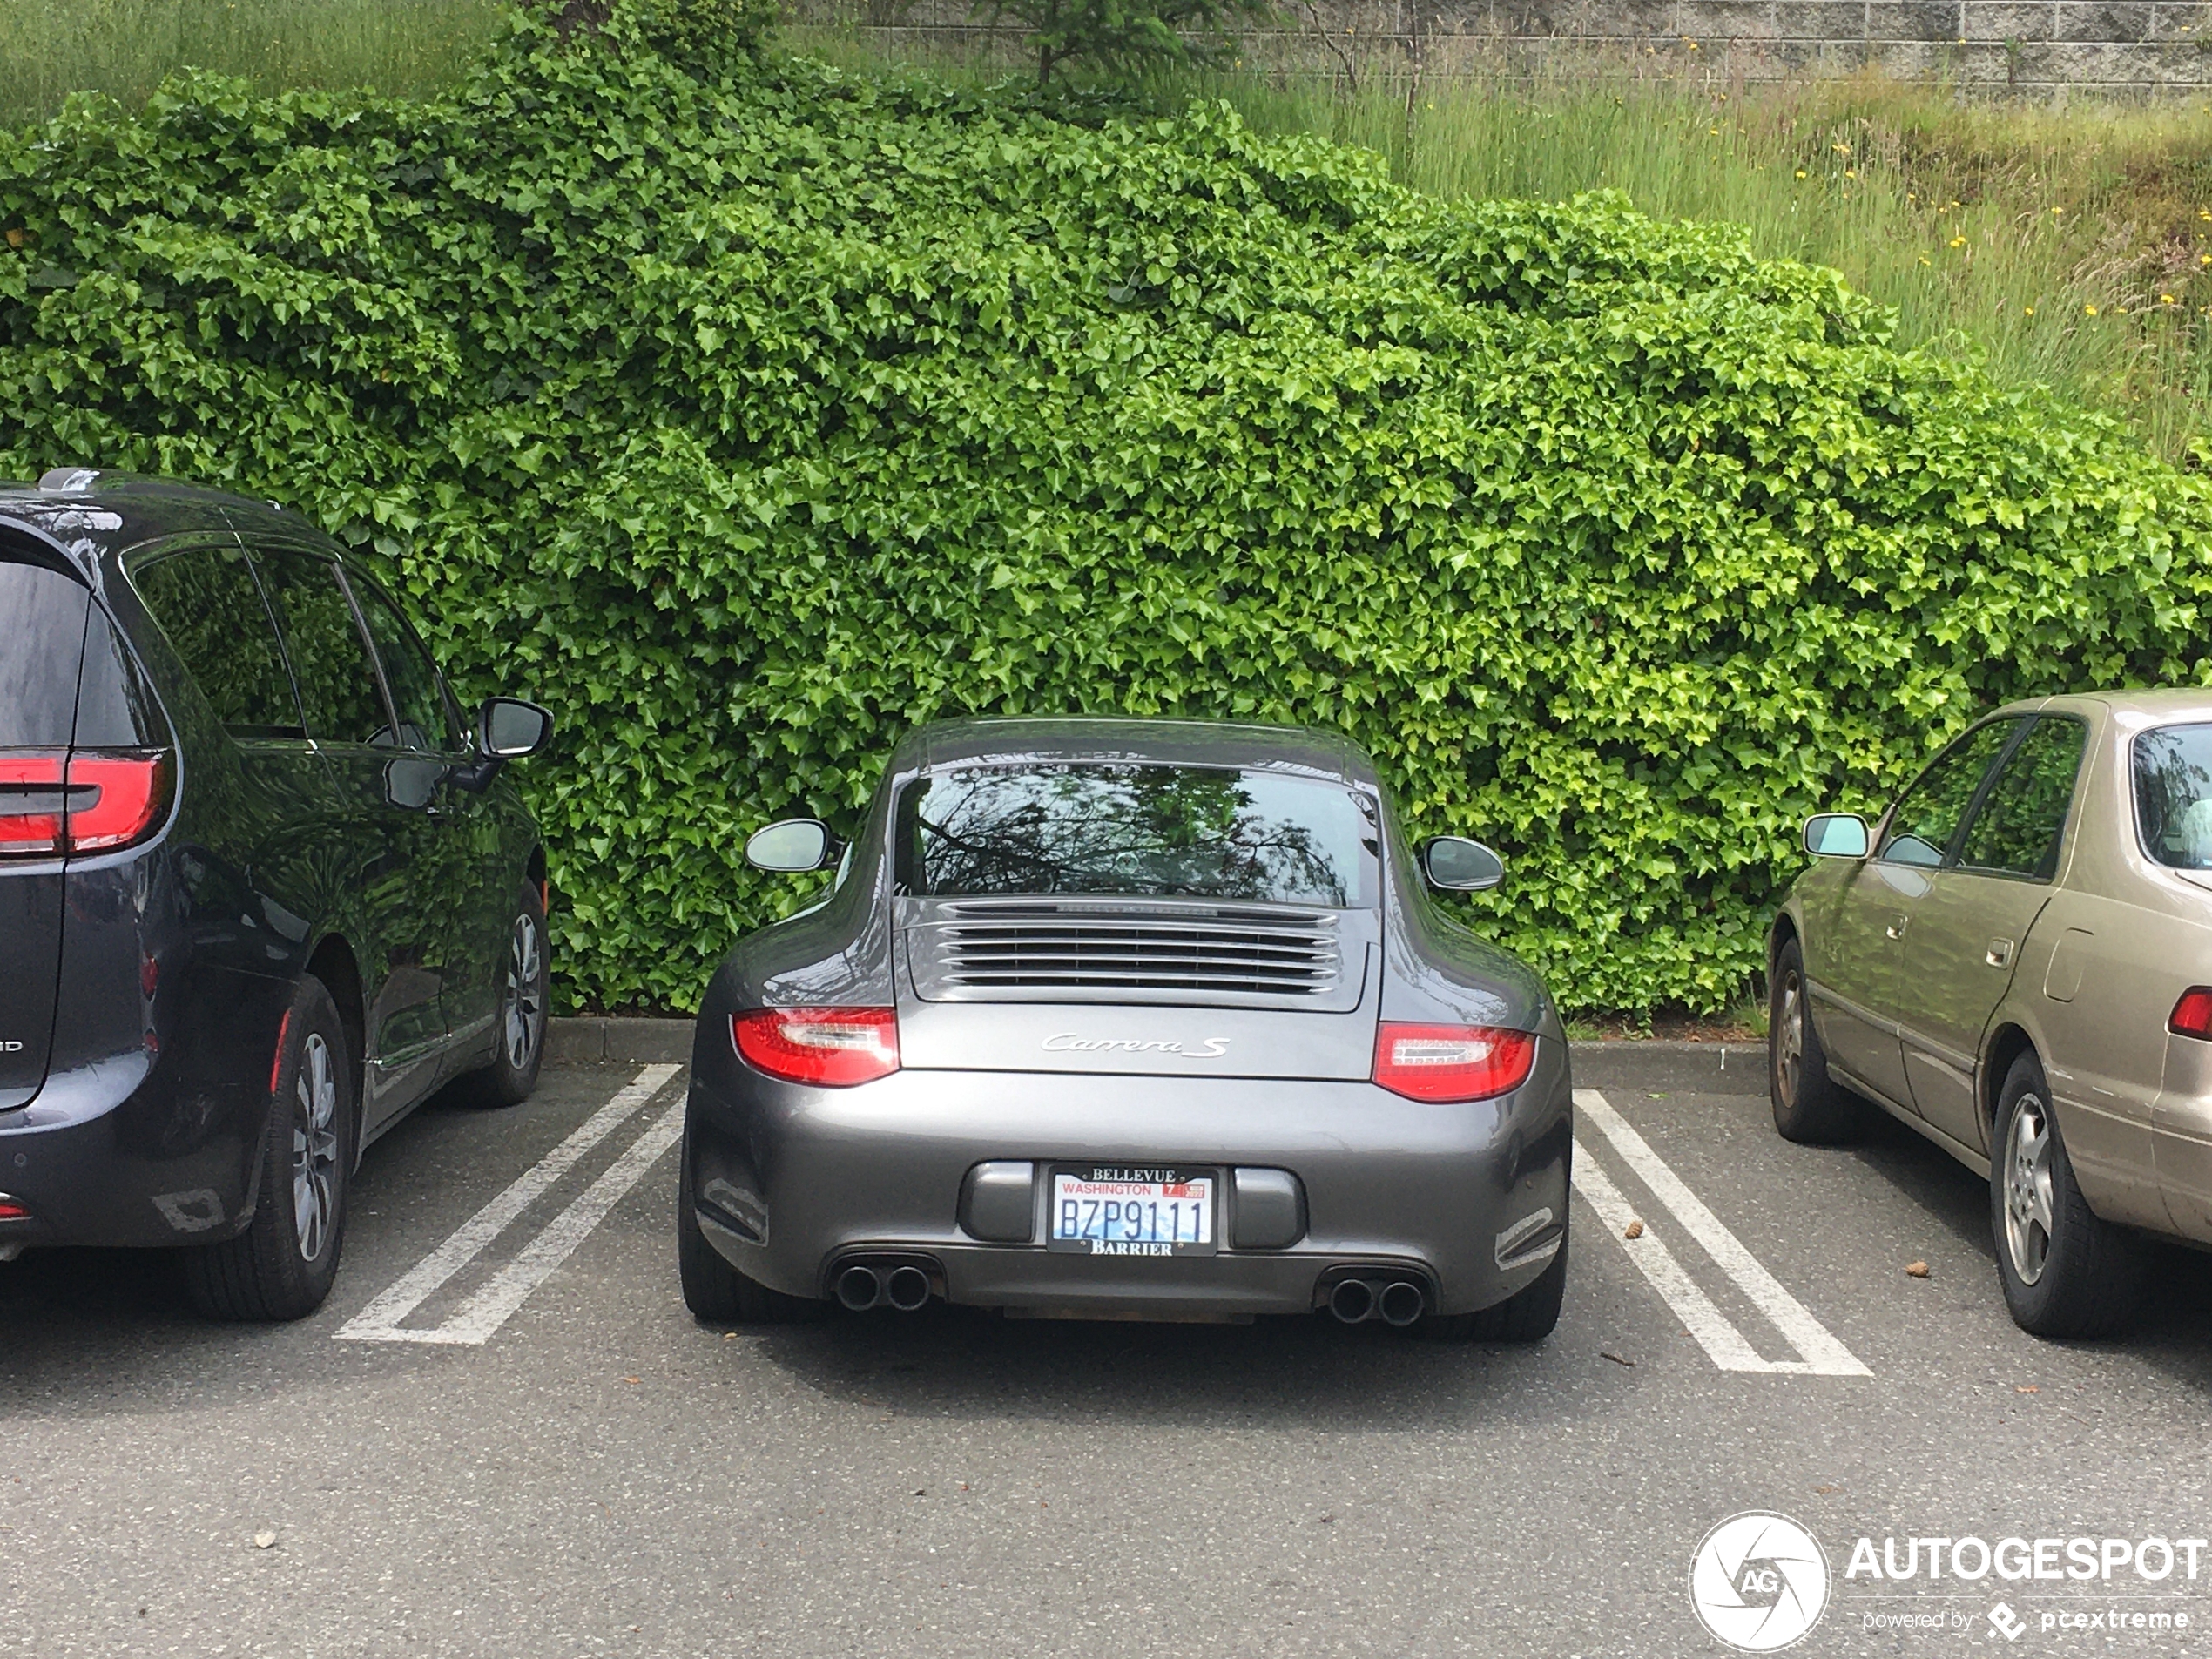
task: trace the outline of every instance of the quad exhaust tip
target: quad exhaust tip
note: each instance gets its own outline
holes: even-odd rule
[[[834,1293],[840,1304],[851,1312],[863,1312],[885,1305],[906,1313],[919,1311],[928,1304],[934,1292],[930,1277],[922,1268],[909,1262],[885,1267],[854,1262],[840,1271],[834,1282]]]
[[[1327,1306],[1335,1318],[1348,1325],[1357,1325],[1374,1317],[1394,1327],[1404,1328],[1415,1324],[1426,1311],[1427,1294],[1422,1284],[1408,1278],[1370,1279],[1347,1278],[1338,1282],[1330,1291]]]

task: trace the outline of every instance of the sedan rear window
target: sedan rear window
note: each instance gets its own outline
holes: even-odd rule
[[[2212,723],[2161,727],[2138,735],[2134,743],[2134,788],[2141,844],[2149,856],[2168,867],[2189,869],[2212,869]]]
[[[1339,785],[1280,773],[1216,767],[1089,763],[960,769],[933,774],[907,786],[899,805],[896,873],[901,891],[918,895],[1077,894],[1186,897],[1345,908],[1374,904],[1379,832],[1369,803]]]

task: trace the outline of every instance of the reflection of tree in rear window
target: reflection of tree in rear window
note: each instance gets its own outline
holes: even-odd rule
[[[2198,724],[2159,728],[2139,735],[2134,744],[2134,782],[2141,843],[2150,857],[2171,867],[2212,869],[2212,725]]]
[[[1342,786],[1295,776],[1222,768],[1136,765],[1070,764],[953,771],[927,777],[907,787],[900,802],[898,873],[902,891],[936,895],[1078,894],[1191,897],[1345,907],[1372,904],[1378,831],[1364,804]]]

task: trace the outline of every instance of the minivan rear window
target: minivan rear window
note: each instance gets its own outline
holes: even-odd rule
[[[2212,869],[2212,724],[2187,724],[2156,728],[2139,734],[2134,743],[2133,779],[2141,842],[2149,857],[2173,868]]]
[[[55,570],[11,560],[0,555],[0,748],[65,749],[71,745],[76,717],[79,663],[83,653],[91,596],[85,586]]]
[[[900,800],[896,873],[901,890],[916,895],[1077,894],[1186,897],[1345,908],[1375,903],[1379,834],[1369,806],[1343,786],[1294,775],[1221,767],[1085,763],[972,767],[930,774],[907,786]]]

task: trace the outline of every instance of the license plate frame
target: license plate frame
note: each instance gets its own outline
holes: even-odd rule
[[[1217,1166],[1055,1163],[1048,1167],[1046,1241],[1049,1251],[1116,1259],[1215,1255],[1218,1253],[1222,1216],[1222,1173]],[[1206,1238],[1203,1240],[1133,1241],[1061,1236],[1061,1208],[1063,1177],[1082,1184],[1162,1188],[1206,1183],[1204,1198]]]

